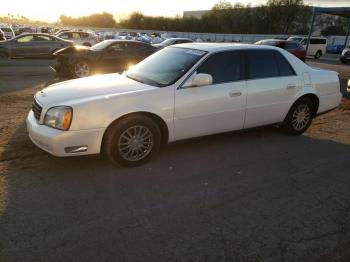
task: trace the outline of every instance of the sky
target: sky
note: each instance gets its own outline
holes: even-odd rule
[[[9,13],[15,15],[19,14],[29,18],[43,20],[51,22],[58,21],[61,13],[70,16],[79,16],[88,15],[105,11],[113,14],[117,17],[121,18],[127,14],[135,11],[139,11],[146,15],[152,15],[169,16],[182,15],[182,11],[195,10],[206,10],[211,8],[219,0],[132,0],[48,0],[2,0],[9,4],[1,4],[0,15],[6,15]],[[350,0],[304,0],[305,3],[318,6],[350,6]],[[267,0],[230,0],[232,4],[239,2],[246,4],[251,3],[253,6],[265,3]]]

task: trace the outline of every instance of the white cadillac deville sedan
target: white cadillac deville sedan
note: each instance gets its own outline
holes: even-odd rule
[[[294,135],[302,134],[310,125],[312,120],[317,114],[333,109],[339,105],[341,98],[338,73],[326,70],[313,69],[288,52],[274,47],[238,44],[224,44],[192,43],[172,46],[157,52],[141,62],[122,75],[112,74],[95,76],[53,84],[35,95],[32,108],[27,117],[27,129],[32,142],[42,149],[56,156],[70,156],[103,153],[112,161],[125,166],[136,166],[148,161],[158,150],[161,144],[183,139],[278,123],[288,133]]]

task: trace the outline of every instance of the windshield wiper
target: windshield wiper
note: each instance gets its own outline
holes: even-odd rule
[[[162,87],[167,85],[164,85],[156,81],[146,78],[143,77],[143,79],[138,78],[134,76],[130,76],[129,74],[126,74],[127,77],[138,82],[145,84],[154,86],[158,87]]]

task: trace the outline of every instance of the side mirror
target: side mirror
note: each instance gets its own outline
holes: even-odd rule
[[[212,76],[210,74],[198,73],[200,74],[196,74],[186,81],[186,83],[182,86],[185,87],[197,87],[211,85],[213,82]]]

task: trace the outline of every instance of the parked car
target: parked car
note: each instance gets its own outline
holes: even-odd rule
[[[291,53],[297,57],[301,60],[305,62],[306,52],[306,51],[302,45],[299,42],[286,40],[274,39],[265,39],[267,40],[262,40],[255,43],[255,44],[260,45],[266,45],[275,46],[286,50]]]
[[[144,163],[156,154],[161,144],[183,139],[278,123],[288,134],[299,135],[309,128],[313,118],[318,114],[333,109],[339,105],[341,97],[338,73],[330,70],[313,69],[285,50],[270,46],[234,44],[211,44],[198,43],[180,45],[165,48],[153,54],[123,74],[107,74],[68,81],[52,85],[35,94],[33,106],[26,119],[29,136],[35,145],[56,156],[70,156],[103,153],[112,161],[125,166],[135,166]]]
[[[314,56],[314,58],[318,59],[323,55],[326,53],[327,39],[328,38],[318,37],[311,37],[310,40],[310,42],[307,54],[309,56]],[[306,49],[307,43],[307,37],[290,37],[286,40],[297,41]]]
[[[2,30],[0,28],[0,41],[2,41],[6,40],[6,39]]]
[[[341,54],[344,48],[344,45],[343,44],[333,45],[329,45],[329,43],[326,47],[326,51],[327,53],[336,54]]]
[[[7,40],[11,39],[15,37],[15,34],[13,30],[10,26],[1,26],[0,29],[1,30],[3,34],[6,39]]]
[[[158,44],[154,44],[155,47],[160,48],[160,49],[165,47],[168,46],[176,44],[187,43],[193,42],[193,40],[185,38],[169,38]]]
[[[85,32],[79,31],[71,31],[67,32],[62,32],[58,34],[56,34],[56,36],[63,39],[72,41],[77,45],[91,46],[95,45],[98,41],[98,40],[97,36],[92,33]]]
[[[70,41],[68,41],[46,34],[32,33],[30,34],[23,34],[16,37],[10,40],[0,42],[0,58],[14,58],[19,57],[23,58],[34,57],[51,57],[54,51],[74,44]]]
[[[71,47],[60,50],[55,53],[54,56],[57,60],[57,65],[53,67],[55,71],[60,74],[72,76],[77,78],[81,77],[85,77],[95,73],[117,72],[121,72],[125,70],[130,66],[139,62],[157,50],[158,49],[152,46],[152,45],[137,41],[127,40],[106,40],[99,43],[90,48],[75,47]]]
[[[349,61],[350,61],[350,46],[346,46],[348,47],[346,48],[342,51],[340,58],[340,61],[345,64],[346,63]]]

